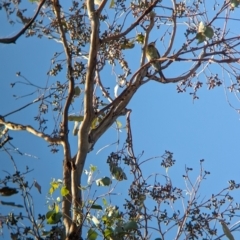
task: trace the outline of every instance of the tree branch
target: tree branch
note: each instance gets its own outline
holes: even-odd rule
[[[6,128],[10,130],[19,131],[26,131],[38,137],[43,139],[48,142],[52,144],[57,144],[62,145],[63,143],[63,141],[59,138],[56,137],[54,138],[48,135],[38,131],[33,128],[32,126],[28,125],[24,125],[11,122],[4,121],[4,120],[1,116],[0,119],[0,124],[6,125],[5,126]]]
[[[52,94],[50,94],[44,97],[40,96],[42,97],[39,97],[31,102],[19,108],[8,113],[2,116],[4,117],[4,118],[10,115],[20,111],[24,109],[25,108],[26,108],[31,105],[38,102],[48,98],[49,96],[50,98]]]
[[[101,40],[101,43],[109,42],[109,41],[118,39],[126,35],[138,25],[139,25],[140,21],[148,14],[149,14],[159,1],[157,0],[156,0],[149,6],[151,7],[148,7],[142,15],[128,28],[123,32],[119,34],[113,36],[107,37]]]
[[[105,6],[108,0],[102,0],[102,1],[98,9],[97,8],[97,13],[99,16]]]
[[[15,43],[18,38],[25,33],[26,30],[30,27],[37,17],[39,12],[41,8],[45,2],[47,0],[42,0],[39,5],[35,14],[32,19],[28,22],[22,30],[13,37],[9,38],[4,38],[0,39],[0,43],[8,44]]]
[[[72,204],[73,214],[71,228],[70,230],[71,236],[69,237],[81,235],[82,227],[76,227],[78,221],[81,226],[83,217],[79,210],[83,206],[81,192],[78,187],[81,186],[81,178],[86,158],[89,148],[89,139],[88,134],[90,130],[92,121],[94,117],[93,104],[94,79],[97,63],[97,54],[99,47],[99,12],[95,11],[94,4],[94,0],[87,0],[87,6],[88,14],[91,24],[91,33],[89,54],[86,78],[85,86],[84,105],[84,118],[81,124],[78,134],[78,150],[75,163],[76,169],[72,169],[72,193],[73,199]]]
[[[1,142],[0,143],[0,148],[1,148],[9,141],[14,139],[8,135],[7,135],[5,139]]]
[[[72,179],[71,172],[68,166],[71,165],[71,150],[68,137],[68,131],[69,133],[68,124],[68,111],[72,101],[74,94],[74,85],[75,87],[74,81],[72,63],[72,55],[68,45],[67,39],[63,28],[61,12],[61,7],[58,0],[53,0],[53,8],[57,19],[59,32],[60,32],[60,37],[62,42],[66,57],[67,67],[68,91],[67,98],[63,110],[62,127],[61,132],[63,139],[64,162],[63,168],[64,184],[70,192],[72,185],[71,181]],[[70,222],[71,216],[71,209],[72,195],[66,195],[63,200],[63,219],[66,229],[66,236],[68,236],[70,230],[71,220]]]
[[[96,142],[102,135],[116,120],[119,116],[124,115],[125,115],[127,110],[125,109],[128,104],[135,93],[140,86],[144,84],[145,83],[140,80],[129,86],[111,103],[109,105],[111,104],[111,108],[108,113],[103,120],[102,120],[97,128],[91,130],[89,136],[90,136],[91,144],[88,149],[91,150],[93,146]]]
[[[105,108],[104,107],[104,111],[109,110],[109,111],[105,118],[100,123],[98,127],[90,131],[91,145],[89,149],[89,150],[92,148],[95,143],[101,136],[116,120],[119,116],[124,114],[125,112],[124,110],[136,91],[143,84],[147,82],[142,82],[139,78],[138,80],[130,85],[111,103]],[[181,77],[176,78],[166,79],[167,80],[160,79],[154,76],[151,76],[151,79],[163,83],[174,83],[188,78],[201,66],[201,62],[199,61],[189,72],[189,73]],[[142,66],[142,68],[138,70],[134,75],[130,81],[130,83],[134,80],[132,79],[138,78],[138,74],[141,70],[143,68],[145,68],[151,63],[149,62]],[[204,52],[200,55],[198,60],[200,60],[204,57],[205,51],[202,51]],[[103,109],[98,113],[98,114],[102,113]],[[158,59],[161,60],[162,62],[162,59]],[[162,58],[165,59],[167,58]]]
[[[166,51],[163,56],[169,56],[167,55],[171,52],[175,38],[177,26],[176,19],[176,13],[173,12],[172,20],[173,22],[173,32],[172,30],[171,35],[167,50]],[[173,5],[173,9],[177,8],[176,7],[176,1],[174,0],[172,0]]]
[[[167,78],[164,80],[165,79],[160,79],[155,76],[156,75],[150,76],[149,77],[149,78],[155,81],[163,83],[175,83],[180,81],[185,80],[192,76],[195,71],[201,66],[201,60],[204,58],[205,54],[206,48],[205,48],[202,53],[199,57],[200,58],[196,59],[197,63],[192,69],[190,69],[188,73],[180,77],[174,78]],[[168,58],[161,58],[157,60],[159,60],[166,59],[174,61],[174,59]]]
[[[240,63],[240,59],[238,58],[229,58],[218,60],[219,59],[208,58],[198,59],[188,58],[190,59],[184,58],[177,58],[172,61],[185,61],[192,62],[190,61],[195,62],[207,62],[207,61],[211,63],[237,63],[235,62]],[[167,58],[170,60],[171,60],[171,58]],[[213,52],[212,55],[214,54]]]

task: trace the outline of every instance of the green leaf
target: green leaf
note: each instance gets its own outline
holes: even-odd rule
[[[93,120],[91,124],[91,128],[94,129],[97,127],[98,122],[98,118],[97,118],[93,119]]]
[[[55,212],[58,213],[59,211],[59,205],[57,204],[55,204],[54,207]]]
[[[112,234],[113,236],[113,230],[110,228],[106,228],[104,231],[104,237],[106,238],[111,236]]]
[[[234,9],[236,6],[237,8],[240,3],[240,1],[238,0],[231,0],[231,10],[235,10]]]
[[[84,117],[84,116],[79,115],[81,116],[76,116],[70,115],[69,117],[68,115],[68,120],[71,121],[75,121],[79,122],[83,121]]]
[[[47,219],[51,217],[51,215],[55,213],[55,211],[53,209],[52,211],[48,211],[46,214],[46,217]]]
[[[55,214],[55,220],[57,224],[60,220],[62,216],[62,214],[63,213],[59,212]]]
[[[47,212],[46,216],[47,222],[47,224],[55,224],[59,222],[62,216],[62,215],[59,211],[57,214],[55,210],[53,210],[48,212]]]
[[[10,202],[0,201],[0,205],[5,205],[12,206],[16,207],[23,208],[23,205],[17,204],[13,203],[15,202]]]
[[[127,41],[122,44],[121,45],[121,49],[124,49],[122,50],[126,49],[130,49],[134,48],[135,44],[134,45],[134,41]]]
[[[120,121],[116,120],[117,128],[121,129],[120,128],[122,127],[122,123]]]
[[[144,194],[140,194],[138,198],[138,200],[140,203],[141,205],[146,199],[146,195]]]
[[[113,8],[115,4],[114,0],[111,0],[109,7],[109,8]]]
[[[51,185],[54,189],[57,189],[59,186],[60,185],[59,182],[52,182]]]
[[[108,177],[103,177],[105,178],[101,178],[97,180],[96,179],[96,184],[99,186],[109,186],[111,183],[111,179]]]
[[[89,229],[87,235],[87,240],[96,240],[98,235],[97,232],[92,229]]]
[[[108,215],[103,215],[101,218],[102,221],[106,227],[111,228],[114,224],[115,226],[115,221],[116,217],[114,220],[114,216],[112,217],[106,216]]]
[[[123,225],[124,230],[129,231],[133,230],[137,230],[138,229],[138,225],[137,224],[135,221],[130,221],[126,223]]]
[[[201,33],[197,33],[196,38],[198,40],[198,44],[199,44],[205,41],[206,39],[206,37],[203,33],[199,32]]]
[[[210,39],[212,39],[212,38],[214,34],[214,33],[213,29],[209,26],[207,26],[204,32],[204,35]]]
[[[119,235],[125,232],[124,231],[124,230],[122,226],[117,226],[114,231],[115,235]]]
[[[109,206],[108,208],[107,206],[106,212],[108,213],[108,217],[111,218],[116,218],[114,219],[118,218],[121,218],[121,215],[120,214],[117,206]]]
[[[153,19],[156,15],[157,14],[153,11],[152,10],[149,14],[150,18]]]
[[[51,188],[50,186],[49,193],[51,196],[55,190],[56,192],[56,188],[57,190],[62,183],[61,181],[57,180],[58,181],[52,180],[54,181],[50,182]]]
[[[106,207],[108,204],[106,199],[104,198],[102,198],[103,205]]]
[[[80,95],[81,91],[81,90],[77,85],[74,89],[74,96],[76,96],[76,97]]]
[[[97,166],[95,166],[91,164],[90,166],[90,170],[91,172],[95,172],[97,170]]]
[[[228,227],[224,221],[220,221],[220,222],[222,226],[222,228],[225,234],[229,240],[235,240],[232,234],[231,233],[231,232]]]
[[[51,234],[53,232],[49,231],[42,231],[42,236],[47,236]]]
[[[145,37],[144,36],[141,32],[140,34],[137,34],[136,39],[137,42],[141,44],[145,43],[144,42]]]
[[[212,39],[212,38],[214,34],[214,32],[212,28],[213,27],[207,26],[205,26],[203,22],[200,22],[199,26],[198,27],[198,32],[196,36],[196,39],[198,39],[198,44],[201,43],[206,40],[206,37],[210,38],[208,39]]]
[[[52,195],[55,190],[52,186],[49,190],[49,194]]]
[[[34,182],[34,187],[37,188],[38,191],[41,195],[41,186],[35,179]]]
[[[0,188],[0,195],[3,196],[7,197],[18,193],[18,192],[15,188],[11,188],[6,186],[7,187],[4,187]]]
[[[127,180],[126,174],[124,172],[121,167],[114,166],[113,168],[112,166],[110,170],[114,178],[119,181],[126,180]]]
[[[91,209],[102,210],[103,209],[101,205],[97,205],[95,204],[91,206]]]
[[[69,194],[69,190],[65,187],[67,186],[64,186],[62,187],[60,192],[63,197]]]

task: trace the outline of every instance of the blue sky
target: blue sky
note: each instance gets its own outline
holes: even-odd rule
[[[197,177],[199,169],[199,159],[205,159],[204,167],[211,173],[200,191],[202,197],[207,197],[227,186],[227,181],[233,179],[240,183],[239,168],[239,146],[240,126],[239,115],[227,104],[226,95],[228,90],[221,86],[212,90],[208,90],[205,84],[198,94],[201,99],[193,101],[191,95],[184,93],[178,94],[176,90],[176,84],[159,84],[155,82],[150,82],[142,87],[135,95],[128,107],[132,109],[131,120],[135,153],[140,154],[144,151],[141,161],[156,156],[161,156],[167,150],[173,152],[176,163],[174,167],[170,169],[168,173],[172,180],[173,184],[179,187],[184,187],[183,175],[185,166],[192,167],[195,171],[191,174],[193,179]],[[21,37],[15,45],[0,45],[1,65],[0,63],[1,79],[0,97],[1,105],[0,115],[3,115],[22,106],[36,98],[39,94],[35,93],[29,97],[17,99],[13,98],[14,94],[20,96],[34,91],[24,85],[16,85],[13,89],[9,84],[21,79],[14,74],[19,71],[33,83],[44,86],[48,78],[47,73],[51,64],[50,59],[60,46],[46,39],[27,38]],[[44,141],[24,132],[11,132],[10,136],[14,137],[13,144],[23,152],[37,158],[28,156],[20,157],[16,154],[14,156],[18,167],[24,169],[26,165],[35,170],[29,176],[30,181],[36,179],[42,187],[42,195],[38,196],[36,189],[32,189],[40,211],[46,211],[46,198],[51,178],[62,178],[62,151],[54,155],[52,154]],[[89,155],[85,168],[92,164],[99,167],[99,177],[110,174],[105,164],[108,154],[117,149],[115,145],[104,149],[96,154],[103,147],[116,141],[118,136],[112,127],[99,141]],[[35,105],[8,117],[7,120],[37,126],[33,119],[38,110]],[[167,174],[160,164],[160,160],[156,159],[143,166],[145,176],[155,173]],[[7,156],[2,150],[0,164],[1,177],[4,170],[9,172],[14,171]],[[1,37],[11,35],[17,32],[22,25],[18,24],[12,28],[4,24],[0,30]],[[135,66],[137,57],[141,52],[141,46],[125,52],[129,55],[129,62]],[[182,70],[182,64],[176,64],[174,69],[164,71],[166,78],[172,77]],[[110,77],[113,82],[110,91],[113,95],[113,87],[115,83],[115,76],[109,72],[103,77]],[[230,94],[230,102],[238,108],[239,102]],[[71,137],[71,145],[74,154],[76,148],[76,138]],[[126,190],[127,183],[120,183],[118,191]],[[52,80],[64,81],[64,73]],[[6,21],[2,10],[0,16],[0,22]],[[154,33],[149,40],[155,40],[158,36]],[[126,130],[122,129],[121,135],[124,140]],[[156,44],[162,53],[160,40]],[[206,82],[205,76],[201,75],[201,81]],[[125,126],[125,118],[119,119]],[[0,205],[0,213],[4,211],[4,207]],[[236,195],[235,201],[239,202],[239,195]],[[50,122],[49,131],[52,125]]]

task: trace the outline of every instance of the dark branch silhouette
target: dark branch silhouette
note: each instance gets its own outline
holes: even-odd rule
[[[13,44],[15,44],[17,39],[22,35],[24,34],[27,29],[31,26],[37,17],[39,13],[41,8],[46,0],[42,0],[40,3],[36,12],[32,19],[27,23],[29,24],[26,24],[22,30],[14,36],[10,38],[2,38],[0,39],[0,43],[7,44],[15,43]]]

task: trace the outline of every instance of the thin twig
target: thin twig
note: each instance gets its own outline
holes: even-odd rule
[[[0,39],[0,43],[8,44],[15,43],[18,38],[25,33],[25,32],[33,23],[37,17],[39,13],[41,8],[45,2],[47,0],[42,0],[38,6],[37,10],[35,14],[32,19],[27,23],[29,24],[26,24],[22,30],[14,36],[10,38],[4,38]]]

